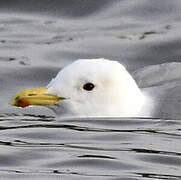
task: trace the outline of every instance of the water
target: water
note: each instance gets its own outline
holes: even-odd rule
[[[20,115],[7,114],[0,117],[1,124],[0,143],[1,160],[0,165],[0,173],[1,179],[9,179],[13,178],[22,179],[96,179],[132,179],[136,180],[145,179],[181,179],[180,175],[181,155],[179,146],[181,137],[181,129],[179,129],[181,122],[176,120],[170,120],[135,118],[125,119],[127,118],[112,118],[66,119],[58,119],[46,116]]]
[[[11,1],[0,0],[0,7],[0,126],[0,180],[16,179],[25,180],[31,179],[44,180],[64,179],[73,180],[89,179],[104,180],[177,180],[181,179],[181,123],[180,118],[174,118],[168,114],[180,114],[180,105],[170,106],[172,98],[164,102],[160,111],[164,111],[165,106],[167,110],[165,118],[160,117],[156,118],[95,118],[75,119],[55,118],[52,112],[42,107],[32,107],[23,109],[12,107],[9,102],[15,92],[25,88],[43,87],[53,78],[62,67],[79,58],[98,58],[102,57],[117,60],[126,66],[131,74],[144,66],[155,65],[174,61],[181,62],[180,40],[181,16],[180,10],[181,6],[181,1],[159,0],[155,1],[137,0],[132,1],[126,0],[98,0],[77,1],[67,0],[55,0],[51,2],[47,0],[30,0],[26,2],[17,0]],[[180,89],[169,90],[170,96],[178,100]]]

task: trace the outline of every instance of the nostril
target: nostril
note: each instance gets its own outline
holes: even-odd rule
[[[28,94],[28,96],[36,96],[38,94]]]

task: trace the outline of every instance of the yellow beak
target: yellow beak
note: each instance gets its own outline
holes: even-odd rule
[[[60,100],[64,99],[65,98],[54,96],[56,95],[46,94],[47,90],[47,88],[38,88],[36,89],[28,89],[17,92],[11,102],[11,105],[21,107],[26,107],[30,105],[48,106],[56,105]]]

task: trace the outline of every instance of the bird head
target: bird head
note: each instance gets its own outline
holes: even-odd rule
[[[144,102],[144,97],[134,80],[125,68],[125,67],[118,62],[104,59],[82,59],[74,62],[61,70],[54,79],[53,78],[46,88],[30,89],[21,91],[16,94],[12,101],[12,105],[22,107],[26,107],[32,105],[38,105],[50,107],[53,107],[57,114],[67,115],[88,116],[134,116],[138,114]]]

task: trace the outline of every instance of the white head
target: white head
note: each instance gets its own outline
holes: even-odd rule
[[[74,62],[66,67],[60,71],[56,77],[49,83],[47,93],[50,94],[65,98],[59,102],[59,106],[54,109],[58,114],[76,116],[135,116],[139,115],[139,113],[144,102],[144,97],[134,80],[124,67],[123,65],[116,61],[112,61],[104,59],[82,59]]]
[[[145,101],[145,97],[140,90],[134,80],[124,67],[124,66],[116,61],[112,61],[104,59],[81,59],[83,60],[78,60],[69,65],[60,71],[56,77],[50,82],[47,88],[29,89],[18,92],[12,101],[12,105],[21,107],[25,107],[31,105],[41,105],[51,107],[56,113],[61,115],[76,116],[123,116],[127,117],[136,116],[140,116],[140,111]]]

